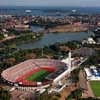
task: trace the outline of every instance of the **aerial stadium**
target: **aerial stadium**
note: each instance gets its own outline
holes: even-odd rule
[[[60,61],[60,60],[44,59],[32,59],[25,61],[17,65],[11,67],[5,70],[1,73],[1,75],[4,81],[5,81],[10,84],[15,85],[21,86],[34,87],[38,87],[53,84],[51,83],[56,83],[63,78],[66,74],[66,70],[68,70],[68,66],[65,63]]]

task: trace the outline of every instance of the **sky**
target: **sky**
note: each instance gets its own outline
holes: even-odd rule
[[[13,5],[16,6],[14,5],[19,6],[75,6],[90,7],[98,7],[99,6],[100,8],[100,0],[0,0],[0,6],[6,5],[8,5],[6,6]]]

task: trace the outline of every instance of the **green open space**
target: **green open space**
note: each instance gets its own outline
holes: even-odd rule
[[[45,78],[50,72],[45,70],[41,70],[31,75],[24,80],[26,80],[36,82],[42,82],[46,79]]]
[[[96,97],[100,97],[100,81],[90,81],[90,84],[93,92]]]

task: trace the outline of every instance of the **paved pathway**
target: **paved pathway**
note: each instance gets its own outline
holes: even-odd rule
[[[88,92],[90,96],[91,97],[95,97],[92,90],[89,82],[87,82],[88,88]]]
[[[15,36],[9,36],[7,37],[2,40],[0,40],[0,43],[6,41],[6,40],[10,40],[15,38]]]
[[[78,88],[74,86],[76,85],[72,85],[67,87],[61,92],[61,98],[58,100],[65,100],[65,98],[69,95],[70,95],[71,92],[77,89]]]

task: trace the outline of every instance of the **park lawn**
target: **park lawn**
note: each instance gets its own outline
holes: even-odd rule
[[[96,97],[100,97],[100,81],[90,81],[90,84],[93,92]]]
[[[50,72],[45,70],[41,70],[31,75],[24,80],[26,80],[36,82],[43,82],[45,78]]]

